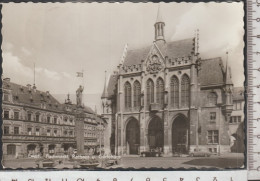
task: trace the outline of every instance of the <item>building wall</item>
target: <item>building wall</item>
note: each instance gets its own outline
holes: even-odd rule
[[[155,114],[149,111],[149,106],[147,103],[146,80],[151,79],[155,83],[154,99],[156,102],[156,80],[161,77],[164,81],[164,89],[168,92],[164,94],[166,104],[157,111],[156,115],[160,118],[164,128],[164,154],[172,154],[172,125],[175,118],[179,115],[184,116],[187,120],[189,124],[188,132],[189,151],[194,151],[199,144],[200,149],[204,151],[219,152],[226,152],[230,151],[229,145],[228,124],[227,118],[222,106],[225,102],[225,95],[223,91],[223,87],[221,86],[205,88],[201,90],[196,85],[194,88],[198,95],[193,95],[190,91],[190,107],[182,107],[181,102],[181,97],[179,97],[179,108],[173,108],[171,103],[170,82],[171,77],[174,75],[179,78],[179,89],[181,89],[181,77],[184,75],[189,75],[190,81],[197,81],[197,77],[194,78],[190,67],[186,65],[186,68],[166,70],[157,74],[141,73],[123,75],[119,75],[118,83],[119,87],[118,92],[119,108],[117,111],[118,124],[116,130],[116,137],[118,141],[117,154],[127,154],[126,131],[126,127],[129,119],[134,118],[138,121],[140,132],[140,144],[139,153],[149,149],[147,134],[148,134],[148,126],[151,119]],[[143,97],[140,99],[143,99],[141,108],[133,108],[133,86],[135,81],[139,81],[141,84],[141,90]],[[131,84],[132,92],[132,109],[125,109],[125,105],[124,86],[127,81]],[[209,143],[208,139],[209,137],[209,131],[218,131],[218,143]],[[217,103],[210,106],[207,95],[214,91],[217,95]],[[216,117],[214,121],[209,121],[211,112],[215,113]],[[111,116],[106,115],[109,120]],[[201,131],[195,131],[199,129]]]
[[[23,89],[23,94],[17,96],[16,92],[13,96],[12,83],[4,81],[5,85],[8,89],[4,89],[3,102],[2,106],[3,110],[3,122],[2,126],[3,134],[2,138],[3,144],[3,154],[4,158],[11,157],[27,157],[33,155],[40,155],[53,154],[57,155],[70,154],[74,153],[75,148],[82,146],[84,152],[84,139],[92,139],[92,144],[97,146],[97,138],[86,134],[84,137],[84,131],[79,131],[82,127],[84,130],[84,119],[76,119],[78,108],[69,101],[65,105],[61,104],[52,104],[52,108],[43,106],[42,102],[37,102],[38,99],[31,100],[31,103],[24,103],[24,96],[31,96],[29,95],[38,96],[35,94],[41,94],[41,98],[43,94],[36,91],[32,92],[28,91],[26,87],[19,86],[19,89]],[[96,119],[92,120],[96,123],[92,123],[93,129],[92,134],[97,134],[97,128]],[[93,114],[85,111],[88,116],[86,117],[95,117]],[[48,106],[50,106],[52,102],[48,102]],[[78,139],[83,139],[82,141]],[[14,97],[18,97],[14,99]]]

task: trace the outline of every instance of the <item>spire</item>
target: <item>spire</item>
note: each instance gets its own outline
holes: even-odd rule
[[[164,28],[165,24],[162,18],[162,16],[160,4],[159,5],[157,15],[156,23],[154,24],[155,30],[155,41],[162,40],[165,42],[164,35]]]
[[[162,16],[160,5],[159,3],[157,14],[157,18],[156,23],[163,22],[164,22]]]
[[[105,72],[105,78],[104,89],[102,94],[101,99],[106,98],[108,98],[108,94],[106,84],[107,84],[106,77],[106,70]]]
[[[229,84],[233,84],[231,79],[231,75],[230,68],[228,65],[228,52],[226,52],[227,57],[226,60],[226,66],[225,79],[225,83],[231,85]]]

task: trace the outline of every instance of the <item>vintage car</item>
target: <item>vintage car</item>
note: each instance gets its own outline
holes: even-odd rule
[[[141,156],[144,157],[158,157],[162,156],[162,151],[161,153],[160,149],[156,148],[158,149],[150,149],[150,151],[145,151],[141,152]]]
[[[209,152],[207,152],[199,150],[198,151],[194,150],[196,151],[190,153],[189,156],[192,157],[210,157],[211,155],[211,153]]]
[[[98,160],[94,159],[95,160],[81,160],[79,163],[80,168],[96,168],[99,164]]]
[[[54,166],[54,161],[51,159],[44,158],[37,160],[36,163],[37,168],[53,168]]]

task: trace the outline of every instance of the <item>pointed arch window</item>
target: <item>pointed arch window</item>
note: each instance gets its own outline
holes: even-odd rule
[[[161,105],[163,105],[164,101],[164,82],[162,78],[158,78],[156,84],[156,102],[160,104]]]
[[[130,109],[131,107],[131,84],[128,82],[126,82],[124,87],[125,89],[125,107],[126,109]]]
[[[134,91],[133,89],[134,93],[134,107],[137,108],[141,106],[141,84],[137,81],[135,81],[134,84]]]
[[[171,79],[170,90],[171,96],[170,94],[171,98],[170,96],[171,101],[171,105],[175,108],[178,108],[179,106],[179,81],[177,77],[175,76],[174,75]]]
[[[181,99],[182,107],[187,107],[189,106],[190,92],[190,84],[189,86],[190,82],[189,78],[186,74],[182,76],[181,83]]]
[[[147,103],[148,107],[151,103],[154,103],[154,84],[152,80],[150,78],[147,82]]]

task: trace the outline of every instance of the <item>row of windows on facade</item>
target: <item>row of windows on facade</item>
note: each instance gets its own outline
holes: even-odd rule
[[[179,89],[179,82],[178,78],[174,75],[171,79],[170,88],[170,101],[172,106],[176,108],[178,108],[180,104],[179,100],[180,102],[181,100],[181,106],[184,107],[188,107],[189,105],[190,93],[190,82],[189,78],[186,74],[182,76],[181,83],[181,89]],[[153,80],[149,79],[147,81],[146,85],[146,89],[147,105],[150,105],[151,103],[155,103],[155,101],[159,104],[164,104],[164,97],[165,93],[164,86],[164,82],[162,78],[158,78],[156,82],[156,101],[155,98],[155,88]],[[133,85],[133,107],[140,107],[141,105],[141,86],[140,82],[136,80]],[[132,88],[130,83],[126,82],[124,86],[125,104],[125,108],[131,108],[132,106]],[[214,92],[210,92],[208,96],[208,101],[210,105],[216,105],[217,103],[217,94]]]
[[[46,134],[43,134],[43,133],[40,128],[35,128],[35,132],[33,132],[33,128],[29,127],[31,128],[27,128],[27,135],[44,136],[44,135],[49,136],[58,136],[62,135],[58,133],[61,132],[55,129],[54,130],[48,129],[46,130]],[[13,134],[11,132],[11,126],[4,126],[4,130],[3,131],[4,135],[9,135]],[[20,127],[16,126],[14,126],[13,129],[13,133],[14,135],[18,135],[21,134],[20,129],[21,131]],[[72,130],[69,131],[65,130],[63,132],[63,136],[73,136],[74,134]]]
[[[49,116],[43,117],[45,116],[40,116],[40,114],[32,115],[34,114],[28,113],[27,114],[27,120],[29,121],[44,122],[49,123],[58,124],[58,117],[53,117]],[[18,111],[14,111],[13,117],[11,116],[10,115],[10,111],[6,110],[5,110],[3,114],[3,118],[8,119],[12,118],[16,120],[21,120],[20,113]],[[75,122],[73,121],[75,120],[71,119],[65,117],[63,120],[63,123],[67,123],[72,124]]]
[[[94,133],[84,132],[84,137],[93,137],[94,138],[98,136]]]
[[[96,123],[96,120],[93,118],[85,118],[85,121],[93,123]]]
[[[234,124],[241,123],[241,119],[242,121],[241,116],[231,116],[229,122],[230,124]]]
[[[99,137],[101,134],[101,136],[105,134],[102,132],[84,132],[84,137]]]
[[[100,125],[96,126],[91,126],[87,124],[84,124],[84,129],[91,131],[97,131],[95,130],[103,131],[105,129],[104,126],[98,126]]]

